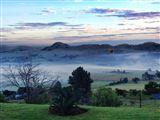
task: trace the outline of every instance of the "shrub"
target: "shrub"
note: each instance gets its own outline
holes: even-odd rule
[[[131,80],[135,83],[137,83],[141,80],[140,79],[136,77]]]
[[[121,96],[126,97],[126,96],[128,92],[127,90],[120,89],[116,88],[115,91],[116,89],[116,94]]]
[[[122,103],[116,93],[110,88],[101,87],[97,89],[93,94],[93,104],[97,106],[110,106],[108,107],[115,106],[120,106]]]
[[[66,115],[73,114],[71,113],[74,108],[75,108],[76,104],[77,103],[79,99],[78,94],[78,90],[76,93],[71,86],[63,87],[62,87],[60,82],[57,82],[52,90],[52,101],[50,109],[51,107],[53,112],[54,110],[54,113],[61,115]]]
[[[160,93],[160,84],[159,84],[155,82],[151,82],[153,81],[149,82],[149,83],[145,85],[145,91],[149,94]]]
[[[118,81],[113,82],[109,83],[110,86],[120,84],[128,83],[128,78],[126,77],[124,78],[122,80],[122,78]]]
[[[6,102],[5,97],[0,91],[0,102]]]
[[[136,96],[140,94],[140,91],[135,89],[131,89],[130,88],[129,93],[131,96]]]

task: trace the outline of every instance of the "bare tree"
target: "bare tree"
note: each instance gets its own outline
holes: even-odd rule
[[[8,80],[11,85],[19,88],[20,87],[25,87],[26,89],[27,97],[27,101],[30,101],[30,97],[31,93],[33,90],[38,88],[39,87],[51,87],[55,82],[55,81],[52,76],[51,78],[48,73],[43,71],[39,68],[39,64],[33,64],[30,62],[28,63],[24,63],[20,65],[14,66],[9,66],[3,70],[5,70],[5,72],[4,77]],[[57,82],[58,78],[58,76],[56,79]]]

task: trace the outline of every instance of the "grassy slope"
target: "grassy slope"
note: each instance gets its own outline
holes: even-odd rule
[[[1,120],[159,120],[160,116],[160,110],[158,109],[141,108],[122,107],[118,108],[100,107],[87,107],[89,106],[85,107],[89,109],[89,111],[88,112],[81,115],[76,116],[62,117],[49,114],[47,110],[48,110],[48,106],[46,105],[36,105],[18,104],[0,104],[1,106],[0,116]]]
[[[130,81],[128,81],[130,82],[125,84],[121,84],[109,86],[106,87],[109,87],[113,89],[119,88],[120,89],[130,90],[131,89],[143,90],[145,86],[149,81],[141,81],[136,84]],[[104,86],[108,84],[110,82],[99,80],[100,81],[96,80],[98,81],[94,81],[92,85],[92,88],[95,89],[101,86]],[[159,80],[154,81],[160,83],[160,80]]]

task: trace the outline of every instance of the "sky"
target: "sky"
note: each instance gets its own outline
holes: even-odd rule
[[[106,43],[112,41],[119,41],[122,43],[136,41],[137,43],[145,40],[150,41],[160,42],[160,37],[159,33],[160,29],[160,0],[1,0],[1,44],[20,45],[49,45],[55,42],[62,42],[71,44],[100,43]]]

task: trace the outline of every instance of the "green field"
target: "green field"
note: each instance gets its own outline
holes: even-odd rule
[[[107,81],[101,80],[97,80],[93,82],[92,85],[92,89],[95,89],[101,86],[105,86],[113,89],[120,88],[118,89],[131,90],[129,89],[143,90],[145,86],[148,82],[149,81],[141,81],[136,84],[130,81],[128,83],[124,84],[120,84],[116,85],[108,86],[109,82]],[[160,80],[156,80],[155,82],[160,83]]]
[[[116,108],[112,107],[94,107],[86,106],[84,107],[88,109],[88,112],[77,116],[59,117],[61,116],[52,115],[48,113],[48,105],[38,105],[20,104],[12,104],[6,103],[4,104],[0,104],[1,109],[0,114],[0,116],[1,120],[159,120],[160,116],[160,109],[146,108],[142,108],[124,107],[120,107]]]
[[[119,78],[123,78],[126,77],[130,80],[135,77],[137,77],[141,79],[142,77],[142,73],[143,75],[144,71],[136,70],[132,71],[134,70],[130,71],[126,71],[128,72],[124,74],[120,73],[110,73],[110,71],[105,71],[107,72],[102,71],[101,73],[91,73],[91,75],[92,79],[98,81],[98,80],[103,81],[117,81],[121,79]]]

